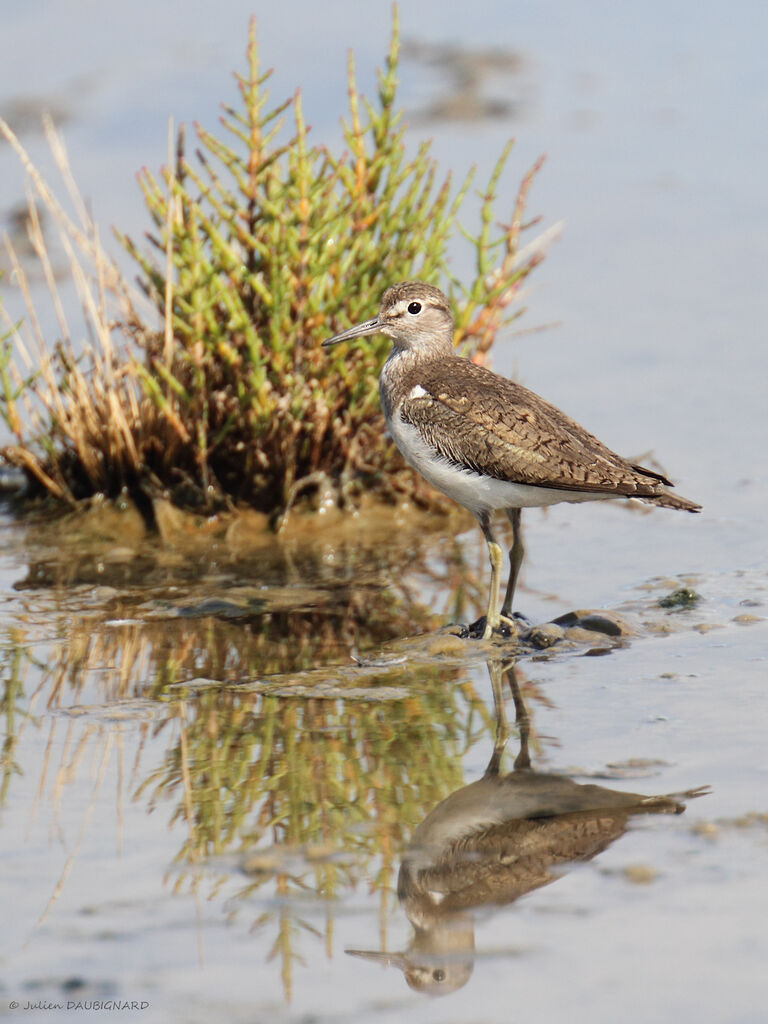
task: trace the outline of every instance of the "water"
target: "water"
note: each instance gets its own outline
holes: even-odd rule
[[[760,6],[489,3],[450,11],[430,1],[402,11],[404,37],[519,53],[517,69],[490,72],[480,83],[480,100],[508,103],[512,116],[428,121],[424,113],[451,93],[451,71],[408,59],[401,71],[413,142],[429,134],[437,156],[460,175],[474,161],[483,179],[510,133],[518,137],[513,168],[501,187],[499,214],[511,206],[520,173],[544,150],[550,155],[530,198],[547,223],[568,222],[546,262],[533,277],[522,327],[559,321],[560,327],[499,342],[494,361],[629,455],[652,450],[684,494],[703,502],[706,513],[637,515],[615,507],[559,508],[526,516],[528,546],[519,606],[537,622],[574,608],[615,608],[634,625],[635,635],[605,654],[605,639],[520,658],[516,670],[529,713],[534,768],[565,773],[579,783],[657,795],[711,785],[682,815],[641,815],[591,860],[564,867],[556,880],[472,921],[475,956],[467,983],[441,1000],[407,988],[398,968],[345,955],[345,949],[404,951],[415,935],[395,887],[413,830],[440,801],[482,777],[493,749],[494,717],[485,653],[475,644],[402,646],[401,640],[482,608],[486,557],[468,523],[442,536],[401,523],[395,544],[325,531],[312,550],[296,541],[282,550],[233,543],[165,548],[113,535],[67,548],[63,537],[1,522],[5,744],[0,822],[3,986],[0,1013],[11,1015],[10,1001],[64,1003],[65,1010],[26,1009],[25,1021],[46,1020],[105,998],[146,1003],[120,1019],[507,1021],[511,1014],[535,1020],[761,1021],[766,994],[765,12]],[[58,106],[76,176],[101,224],[145,225],[132,173],[165,162],[167,116],[212,124],[231,69],[241,67],[249,7],[228,3],[211,19],[207,8],[26,4],[5,19],[1,103],[29,97]],[[300,83],[315,136],[335,142],[348,46],[356,55],[361,84],[370,91],[388,34],[389,3],[257,9],[264,63],[276,67],[273,95],[282,97]],[[702,596],[692,611],[663,612],[655,601],[675,586],[690,585]],[[23,194],[7,151],[0,152],[5,211]],[[388,664],[355,670],[349,653],[383,654]],[[452,270],[467,275],[466,255],[457,247]],[[514,728],[503,770],[510,771],[518,742]],[[45,167],[38,136],[22,138]],[[463,567],[455,562],[455,535],[466,552]]]
[[[518,657],[515,673],[530,720],[533,768],[619,791],[661,794],[713,786],[678,816],[637,814],[580,854],[581,864],[554,863],[552,882],[498,908],[481,904],[471,916],[462,987],[437,1002],[407,989],[400,970],[346,955],[348,949],[399,954],[414,948],[414,909],[397,901],[397,873],[415,828],[438,803],[484,776],[495,737],[491,674],[504,650],[432,631],[406,642],[408,623],[434,627],[450,618],[445,602],[474,581],[466,566],[432,582],[442,596],[429,611],[409,602],[408,593],[427,593],[427,568],[438,564],[449,540],[400,529],[412,566],[403,576],[401,549],[366,578],[352,545],[335,542],[335,565],[309,587],[283,566],[284,583],[252,585],[252,562],[241,551],[167,549],[154,542],[136,544],[129,560],[103,529],[97,542],[55,550],[47,533],[19,537],[20,527],[5,523],[3,655],[7,733],[2,816],[5,862],[0,898],[14,912],[3,931],[8,997],[23,1002],[144,1001],[134,1019],[318,1019],[429,1020],[500,1019],[510,1000],[535,1019],[557,1019],[569,1006],[579,1019],[670,1019],[674,1011],[714,1020],[754,1020],[763,994],[767,761],[763,749],[766,574],[752,571],[705,579],[660,580],[636,591],[618,611],[635,632],[629,640],[593,633],[570,649],[551,648]],[[689,610],[662,610],[656,602],[676,583],[693,584],[705,598]],[[281,579],[278,556],[256,551],[265,579]],[[521,738],[515,726],[501,773],[512,771]],[[298,547],[287,558],[305,578],[312,557]]]

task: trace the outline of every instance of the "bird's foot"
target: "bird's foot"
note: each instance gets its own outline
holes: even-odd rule
[[[514,619],[510,619],[505,616],[501,616],[498,624],[489,628],[486,616],[481,616],[479,619],[467,627],[467,637],[474,639],[490,639],[495,635],[505,639],[512,637],[518,632],[518,624]]]
[[[522,613],[517,611],[509,613],[502,611],[501,616],[501,620],[509,624],[519,631],[521,628],[526,629],[531,628],[534,623],[527,616]]]

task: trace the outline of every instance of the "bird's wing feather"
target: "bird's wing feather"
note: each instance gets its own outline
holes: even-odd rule
[[[421,431],[427,443],[452,462],[507,481],[559,489],[652,497],[664,492],[660,478],[628,463],[570,418],[528,390],[464,359],[458,357],[414,370],[414,389],[401,406],[401,417]]]

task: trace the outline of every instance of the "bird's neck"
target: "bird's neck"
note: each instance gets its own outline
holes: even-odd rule
[[[393,346],[380,374],[380,398],[385,417],[389,419],[402,398],[409,394],[418,381],[419,371],[426,365],[457,357],[457,352],[447,340],[444,345],[437,338],[434,343],[428,346],[410,347]]]

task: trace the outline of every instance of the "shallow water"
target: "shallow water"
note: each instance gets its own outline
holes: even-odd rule
[[[580,631],[553,647],[516,650],[510,641],[486,645],[444,631],[478,580],[461,561],[432,583],[444,596],[428,610],[418,599],[450,541],[439,534],[399,532],[411,566],[403,576],[401,551],[358,580],[359,550],[326,536],[326,572],[309,585],[301,542],[269,555],[274,580],[282,556],[284,582],[251,584],[249,558],[228,556],[222,541],[190,549],[137,541],[130,560],[104,528],[98,541],[51,545],[49,535],[5,521],[3,566],[4,760],[2,830],[5,855],[0,897],[8,909],[3,950],[9,997],[24,1004],[140,1000],[134,1019],[329,1019],[500,1020],[509,1001],[534,1019],[558,1019],[566,1010],[578,1019],[670,1019],[674,1010],[712,1020],[754,1020],[764,992],[767,759],[764,750],[767,577],[759,571],[648,581],[617,609],[628,636]],[[476,794],[450,827],[467,836],[457,855],[412,845],[414,831],[436,805],[484,777],[498,736],[491,680],[513,662],[520,702],[531,720],[515,722],[515,707],[503,682],[511,733],[500,776],[513,772],[525,723],[537,793],[485,819]],[[712,786],[678,815],[625,811],[614,796],[596,813],[580,794],[564,819],[551,817],[565,781],[656,796]],[[399,866],[439,855],[449,861],[425,887],[427,903],[397,897]],[[516,839],[520,814],[555,832],[532,850]],[[702,596],[691,608],[664,610],[657,601],[682,584]],[[470,846],[482,826],[508,844],[488,860]],[[438,1002],[405,986],[404,971],[423,989],[457,988]],[[345,951],[388,952],[389,966]],[[465,551],[479,548],[473,532],[463,535]]]
[[[519,174],[545,149],[550,158],[531,195],[531,212],[568,220],[562,238],[533,277],[522,327],[560,321],[560,327],[499,343],[494,364],[558,404],[622,453],[653,453],[706,512],[699,517],[594,506],[525,515],[528,553],[518,604],[537,623],[574,609],[611,608],[632,626],[630,637],[580,636],[572,645],[518,653],[515,675],[530,718],[533,769],[624,792],[664,794],[711,786],[679,815],[633,813],[592,858],[559,865],[557,878],[513,900],[491,869],[501,907],[480,906],[445,931],[455,949],[437,968],[466,982],[439,1000],[409,989],[396,954],[422,955],[439,913],[397,898],[397,877],[416,829],[437,804],[484,777],[497,735],[490,677],[509,647],[491,648],[444,633],[446,623],[471,620],[482,608],[488,572],[477,532],[465,520],[427,530],[401,514],[344,538],[333,526],[263,547],[234,528],[204,542],[147,543],[127,526],[33,531],[3,515],[0,581],[4,739],[0,802],[1,1014],[11,1016],[10,1002],[63,1004],[68,1020],[99,1014],[84,1004],[107,999],[146,1002],[120,1019],[154,1020],[547,1021],[757,1021],[765,1018],[768,890],[764,868],[768,840],[766,466],[764,265],[766,261],[765,9],[757,4],[507,5],[489,2],[451,11],[431,2],[403,9],[403,35],[420,42],[401,70],[413,142],[433,135],[436,155],[460,175],[476,160],[483,180],[508,134],[519,137],[513,169],[501,187],[499,214],[512,204]],[[165,161],[167,114],[212,123],[231,68],[241,67],[249,5],[218,5],[215,23],[188,5],[111,5],[106,17],[88,2],[20,5],[4,19],[6,58],[0,68],[1,106],[31,97],[59,107],[76,176],[102,224],[143,229],[134,170]],[[275,97],[301,84],[316,136],[337,138],[346,47],[355,48],[362,83],[370,90],[388,31],[390,3],[345,3],[332,8],[294,2],[258,11],[265,64],[276,64]],[[482,75],[479,110],[469,119],[430,116],[451,93],[455,64],[424,47],[460,40],[464,48],[519,54],[521,62]],[[9,152],[1,151],[4,214],[22,193]],[[657,600],[682,585],[701,595],[691,609],[661,610]],[[512,730],[501,772],[511,773],[521,740],[507,699]],[[346,949],[392,953],[390,966],[345,954]],[[27,123],[23,141],[44,166],[43,148]],[[475,848],[456,867],[456,878],[483,862]],[[29,1009],[25,1021],[57,1019],[58,1009]],[[466,257],[458,247],[451,269],[463,276]]]

